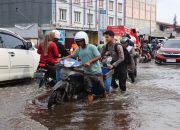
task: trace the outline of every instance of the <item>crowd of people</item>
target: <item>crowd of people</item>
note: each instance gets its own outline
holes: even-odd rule
[[[132,82],[133,83],[135,82],[135,78],[137,70],[136,71],[137,61],[137,56],[135,51],[134,44],[131,38],[128,34],[124,34],[121,39],[120,41],[115,40],[113,31],[108,31],[104,32],[104,36],[106,44],[101,44],[98,47],[92,44],[89,44],[89,38],[86,32],[81,31],[77,33],[76,34],[74,38],[74,42],[70,51],[70,53],[66,50],[64,46],[59,42],[58,42],[60,38],[60,34],[58,30],[54,30],[51,32],[47,33],[45,37],[44,42],[40,43],[38,47],[38,52],[40,55],[40,62],[49,64],[49,69],[52,76],[55,77],[56,75],[56,69],[55,65],[60,62],[60,58],[64,57],[67,58],[78,58],[82,63],[84,67],[84,73],[86,74],[84,78],[86,86],[86,90],[88,94],[87,98],[90,103],[93,99],[93,96],[91,91],[92,89],[93,82],[97,81],[97,80],[101,83],[99,84],[103,91],[102,92],[102,97],[106,98],[107,94],[106,93],[105,86],[103,80],[103,76],[100,62],[101,62],[108,57],[112,59],[108,65],[107,64],[108,69],[114,69],[114,73],[112,76],[112,80],[111,84],[112,88],[118,88],[118,86],[123,94],[126,90],[126,83],[128,75]],[[116,81],[116,80],[118,80],[119,85]]]

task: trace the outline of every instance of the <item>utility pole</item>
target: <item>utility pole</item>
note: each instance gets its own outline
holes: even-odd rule
[[[89,30],[91,28],[90,23],[91,19],[90,18],[91,18],[90,11],[90,7],[89,9]]]
[[[152,18],[152,5],[151,3],[150,10],[150,37],[151,35],[151,30],[152,22],[151,24]]]

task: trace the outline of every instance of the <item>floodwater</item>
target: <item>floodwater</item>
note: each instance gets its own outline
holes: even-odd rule
[[[56,106],[51,110],[47,110],[47,96],[50,92],[44,89],[38,89],[38,86],[34,82],[30,81],[20,83],[16,83],[16,85],[8,85],[0,87],[0,130],[70,130],[180,130],[180,66],[173,65],[159,66],[152,63],[140,64],[138,67],[138,77],[135,84],[127,83],[128,89],[126,93],[122,94],[120,93],[119,89],[113,90],[107,99],[101,99],[94,101],[94,103],[90,105],[80,102],[67,103],[63,105]]]

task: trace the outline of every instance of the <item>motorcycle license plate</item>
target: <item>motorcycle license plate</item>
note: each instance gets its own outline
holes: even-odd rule
[[[176,61],[176,59],[167,59],[166,62],[175,63]]]
[[[45,72],[35,72],[34,77],[35,79],[39,79],[44,78],[45,74]]]

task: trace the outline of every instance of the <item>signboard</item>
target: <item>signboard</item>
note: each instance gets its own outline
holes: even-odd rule
[[[61,42],[64,46],[65,44],[65,30],[59,30],[60,32],[60,38],[59,42]]]
[[[115,34],[115,36],[120,36],[124,34],[125,33],[126,33],[130,34],[131,32],[131,28],[130,28],[126,26],[109,26],[108,25],[107,30],[112,30]]]
[[[106,10],[102,9],[99,9],[99,30],[104,31],[105,31],[107,26],[106,21]]]

